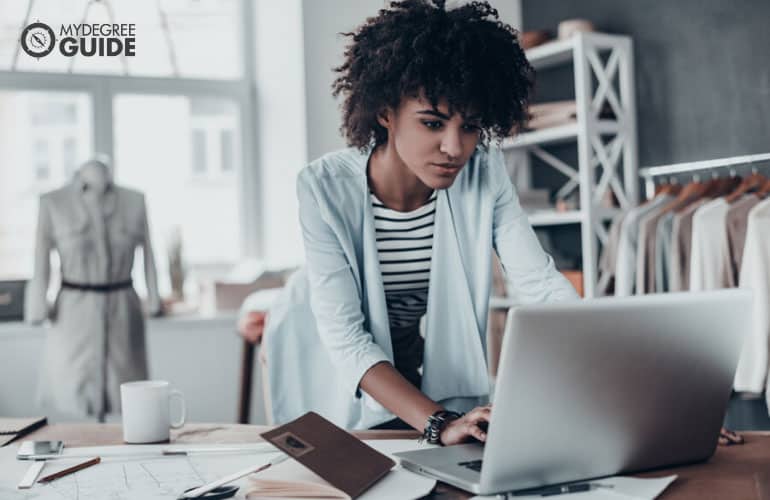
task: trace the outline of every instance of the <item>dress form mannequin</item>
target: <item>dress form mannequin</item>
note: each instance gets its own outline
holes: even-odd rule
[[[162,311],[144,196],[139,192],[113,183],[109,158],[96,156],[79,167],[71,182],[60,188],[41,195],[35,256],[35,273],[26,288],[25,319],[34,324],[47,320],[52,333],[46,337],[43,365],[38,387],[38,402],[42,408],[52,408],[65,415],[96,416],[101,422],[106,414],[120,412],[120,383],[148,379],[144,312],[133,287],[132,272],[136,250],[141,248],[143,255],[148,312],[156,314]],[[51,279],[50,255],[58,252],[60,264],[60,284],[55,303],[49,304],[47,294]]]
[[[104,160],[96,158],[85,162],[79,169],[78,174],[90,190],[100,196],[104,193],[111,182],[111,175],[109,167]]]

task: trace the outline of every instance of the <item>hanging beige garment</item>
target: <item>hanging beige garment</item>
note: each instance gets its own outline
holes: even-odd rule
[[[669,257],[669,267],[670,271],[669,290],[673,292],[689,290],[690,282],[690,259],[692,247],[692,232],[693,218],[695,211],[709,200],[708,198],[703,198],[693,202],[681,211],[675,214],[672,226],[672,242],[671,253]]]
[[[71,414],[99,415],[120,409],[119,387],[122,382],[147,378],[147,360],[145,346],[145,324],[140,302],[130,282],[136,247],[143,249],[149,308],[152,313],[160,309],[155,266],[150,241],[144,197],[141,193],[110,184],[102,195],[91,192],[78,175],[68,186],[40,196],[34,276],[27,287],[25,313],[27,322],[38,323],[50,318],[38,391],[40,404]],[[62,285],[53,306],[49,307],[46,297],[50,279],[51,250],[58,252],[61,264]]]
[[[723,270],[724,275],[723,279],[731,287],[737,286],[740,273],[742,259],[746,236],[748,220],[748,215],[752,208],[757,205],[760,201],[758,197],[752,194],[748,194],[732,204],[729,208],[726,217],[726,224],[727,238],[725,242],[727,246],[723,251],[723,255],[725,259]]]

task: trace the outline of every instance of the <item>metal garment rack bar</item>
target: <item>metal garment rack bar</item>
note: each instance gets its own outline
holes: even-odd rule
[[[766,162],[770,162],[770,153],[763,153],[761,154],[748,155],[725,158],[699,161],[657,166],[643,168],[639,169],[639,176],[643,178],[645,182],[645,195],[648,200],[654,192],[654,178],[662,176],[701,171],[705,170]]]

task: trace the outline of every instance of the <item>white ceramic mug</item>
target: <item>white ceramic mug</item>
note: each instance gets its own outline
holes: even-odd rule
[[[124,442],[133,444],[169,441],[170,433],[170,428],[179,428],[183,426],[186,418],[186,407],[183,395],[180,391],[170,388],[170,384],[165,381],[135,381],[121,384],[122,421]],[[178,421],[170,422],[170,402],[171,398],[177,398],[180,403],[181,415]]]

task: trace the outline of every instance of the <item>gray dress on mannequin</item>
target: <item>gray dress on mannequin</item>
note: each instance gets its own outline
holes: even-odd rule
[[[42,406],[75,415],[102,415],[120,410],[120,384],[127,381],[146,379],[148,375],[145,342],[145,323],[140,301],[131,283],[131,272],[137,246],[143,249],[149,311],[158,314],[161,309],[157,286],[156,272],[150,241],[144,196],[139,192],[117,186],[111,181],[108,167],[100,162],[90,162],[82,166],[71,183],[40,197],[34,276],[27,288],[25,315],[27,322],[38,323],[50,319],[37,398]],[[46,299],[50,278],[50,253],[57,250],[60,259],[62,283],[54,304],[50,307]]]

